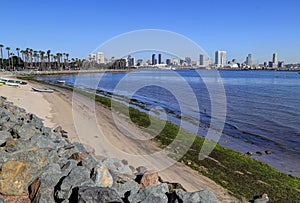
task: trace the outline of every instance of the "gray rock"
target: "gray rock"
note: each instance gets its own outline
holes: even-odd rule
[[[255,203],[267,203],[269,200],[269,198],[267,194],[263,194],[262,196],[261,194],[261,197],[255,199],[254,202]]]
[[[218,203],[218,199],[216,197],[212,192],[208,190],[204,190],[196,192],[187,192],[180,190],[174,190],[174,192],[176,195],[176,197],[179,202],[192,203]]]
[[[68,176],[63,179],[61,185],[60,185],[58,190],[55,194],[55,195],[57,198],[62,200],[69,199],[72,193],[72,189],[78,186],[93,186],[95,185],[91,179],[90,178],[90,172],[87,168],[80,166],[79,166],[72,169]]]
[[[39,148],[50,148],[54,149],[58,146],[50,140],[40,134],[36,134],[34,135],[30,138],[30,140],[33,144],[34,142],[36,147],[37,146]]]
[[[132,202],[152,203],[166,203],[168,202],[168,198],[166,194],[167,193],[169,192],[167,184],[164,183],[154,187],[152,186],[145,187],[147,188],[140,190],[139,191],[139,192],[135,194],[130,194],[130,196],[128,198],[129,201]]]
[[[118,182],[125,182],[129,180],[135,179],[135,176],[129,166],[130,165],[125,165],[121,160],[114,158],[107,158],[103,160],[102,164],[107,167],[110,171],[113,177],[115,183]]]
[[[123,202],[121,198],[119,196],[116,191],[110,188],[92,187],[79,187],[77,190],[77,192],[73,192],[76,194],[73,194],[70,202],[87,203],[97,202],[98,203],[105,203],[110,202],[121,203]]]
[[[127,193],[130,192],[130,195],[134,195],[135,194],[139,191],[139,187],[138,183],[132,180],[130,180],[126,182],[125,183],[116,185],[114,189],[116,189],[117,192],[121,198],[125,198]]]
[[[40,183],[40,187],[35,197],[32,201],[32,203],[42,203],[55,202],[54,195],[54,189],[57,184],[64,174],[61,172],[60,167],[58,164],[49,164],[49,165],[45,167],[41,176],[39,179]]]
[[[82,160],[82,166],[83,166],[87,168],[91,171],[98,165],[99,165],[99,162],[93,155],[89,154],[86,158]]]
[[[25,139],[29,139],[30,138],[37,133],[40,133],[38,132],[40,131],[35,128],[36,126],[32,124],[26,123],[28,124],[25,124],[21,126],[16,126],[12,129],[14,129],[17,136],[15,136],[16,138],[20,137]]]
[[[102,165],[97,165],[93,170],[93,172],[91,178],[95,183],[96,186],[101,187],[112,187],[113,183],[113,178],[109,171],[107,167]]]
[[[0,131],[0,146],[1,146],[7,142],[5,141],[9,138],[11,138],[11,134],[6,131]]]
[[[144,166],[140,166],[136,168],[137,173],[136,174],[137,176],[141,176],[145,174],[147,172],[147,168]]]

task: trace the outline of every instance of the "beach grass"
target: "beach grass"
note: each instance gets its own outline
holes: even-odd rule
[[[300,179],[281,172],[264,163],[252,158],[248,157],[243,154],[224,147],[211,141],[211,144],[216,145],[211,154],[203,160],[199,160],[199,154],[205,140],[204,138],[195,135],[183,129],[181,129],[176,125],[153,117],[146,113],[131,107],[129,107],[130,120],[149,133],[157,135],[153,139],[158,142],[161,148],[167,148],[175,143],[179,151],[185,147],[185,143],[190,143],[192,140],[192,145],[188,149],[186,153],[181,157],[176,157],[176,153],[170,154],[170,157],[172,157],[213,180],[231,192],[231,194],[240,199],[244,197],[250,202],[254,197],[266,193],[269,197],[271,202],[279,203],[283,202],[287,203],[300,202]],[[126,105],[113,101],[108,98],[83,91],[84,90],[73,89],[72,87],[56,85],[62,88],[76,92],[93,99],[108,108],[111,108],[113,103],[114,111],[125,114],[128,108]],[[30,80],[49,85],[49,83],[43,81],[39,81],[30,76],[21,78]],[[155,127],[147,128],[150,126],[164,126],[163,129],[158,131]]]

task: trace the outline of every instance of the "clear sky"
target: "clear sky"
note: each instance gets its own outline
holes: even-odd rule
[[[0,45],[9,46],[13,50],[17,47],[24,49],[28,47],[38,50],[51,50],[55,52],[63,52],[70,53],[70,57],[78,57],[83,58],[105,41],[123,33],[141,29],[164,29],[184,35],[199,44],[213,58],[215,50],[226,50],[228,60],[235,58],[239,61],[243,61],[248,53],[252,53],[254,62],[271,60],[273,52],[278,52],[278,60],[283,60],[287,63],[300,62],[300,0],[254,0],[250,1],[240,0],[206,0],[175,0],[171,1],[161,0],[132,0],[128,1],[120,0],[50,0],[46,1],[20,0],[2,0],[0,4],[0,17],[1,21],[0,34]]]

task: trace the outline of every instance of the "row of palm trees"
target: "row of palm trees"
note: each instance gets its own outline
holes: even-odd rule
[[[11,47],[6,47],[7,55],[6,61],[3,56],[3,50],[4,46],[0,44],[1,67],[1,69],[10,70],[23,69],[48,70],[54,69],[61,70],[66,69],[70,67],[70,65],[78,67],[83,63],[79,58],[69,60],[69,53],[60,53],[52,54],[50,49],[46,52],[42,50],[38,51],[28,48],[21,50],[20,48],[16,48],[17,56],[11,52]],[[21,53],[21,58],[20,56]]]

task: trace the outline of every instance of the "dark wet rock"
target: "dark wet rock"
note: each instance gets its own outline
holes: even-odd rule
[[[57,185],[58,189],[59,188],[55,195],[56,197],[57,198],[62,200],[69,199],[71,195],[72,191],[72,189],[78,186],[93,186],[95,185],[91,179],[90,178],[90,172],[87,168],[80,166],[73,168],[69,174],[62,180],[60,185]]]
[[[269,155],[273,153],[272,152],[271,150],[267,150],[266,149],[265,154]]]
[[[176,195],[176,199],[178,202],[193,203],[197,202],[198,203],[218,203],[218,199],[216,197],[212,192],[208,190],[204,190],[196,192],[187,192],[180,190],[174,190],[174,194]]]
[[[258,151],[255,153],[259,156],[262,156],[264,154],[262,152]]]
[[[151,186],[147,187],[144,189],[139,190],[138,193],[134,194],[130,194],[130,195],[128,198],[129,201],[132,202],[154,203],[166,203],[168,202],[168,198],[166,194],[167,193],[169,192],[167,184],[163,183],[155,187]]]
[[[100,203],[114,202],[115,203],[121,203],[123,202],[121,198],[114,189],[109,188],[93,187],[79,187],[75,189],[74,189],[70,202],[87,203],[95,202]]]

